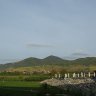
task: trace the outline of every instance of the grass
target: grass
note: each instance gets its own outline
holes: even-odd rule
[[[44,80],[47,79],[51,78],[51,76],[42,74],[38,74],[26,75],[13,75],[13,76],[9,74],[9,75],[5,73],[5,74],[2,75],[1,73],[0,77],[0,81],[35,81],[33,82],[37,81],[36,82],[38,81],[39,82]]]
[[[42,85],[38,82],[30,82],[22,81],[24,82],[19,81],[15,82],[17,81],[0,81],[0,96],[45,96],[46,93],[54,94],[62,92],[61,91],[61,90],[57,88],[50,86],[46,85]],[[52,96],[54,96],[53,94]]]
[[[32,82],[20,81],[0,81],[0,86],[5,87],[34,87],[32,88],[40,87],[42,85],[38,82]]]
[[[20,81],[0,81],[0,96],[37,96],[38,90],[40,89],[41,85],[39,82],[34,82]]]

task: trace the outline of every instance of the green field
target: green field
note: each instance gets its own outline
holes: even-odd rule
[[[58,94],[62,92],[60,91],[64,92],[62,90],[51,86],[45,84],[41,84],[38,82],[30,82],[22,81],[24,82],[20,81],[0,81],[0,96],[47,96],[45,94],[49,93],[50,94],[52,95],[50,96],[56,96],[53,94]]]
[[[25,75],[12,75],[12,72],[10,76],[10,73],[0,73],[0,81],[30,81],[39,82],[44,80],[47,79],[51,78],[51,76],[49,75],[39,74]]]
[[[12,75],[3,73],[3,74],[0,75],[0,96],[37,96],[37,94],[38,94],[40,89],[42,89],[42,85],[40,84],[40,80],[41,81],[49,77],[50,76],[42,75],[37,74],[39,75],[28,75],[30,76],[24,75]]]
[[[38,82],[34,82],[30,81],[32,82],[20,81],[0,81],[0,86],[3,87],[32,87],[33,88],[40,87],[41,84]]]

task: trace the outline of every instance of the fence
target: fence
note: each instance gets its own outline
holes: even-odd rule
[[[86,73],[82,72],[81,73],[77,73],[73,72],[75,73],[69,73],[61,74],[59,73],[54,75],[55,78],[87,78],[96,77],[96,73],[95,72],[91,73],[90,72]]]

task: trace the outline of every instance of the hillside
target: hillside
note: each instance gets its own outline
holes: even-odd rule
[[[49,56],[45,58],[42,60],[45,65],[64,65],[68,64],[69,61],[68,60],[64,60],[61,58],[56,56],[50,55],[52,56]]]
[[[45,65],[43,66],[49,65],[54,65],[63,66],[67,67],[65,66],[69,66],[82,65],[80,66],[84,65],[85,66],[96,65],[96,57],[91,57],[81,58],[74,60],[65,60],[56,56],[51,56],[53,55],[49,56],[43,59],[40,59],[32,57],[28,58],[18,62],[4,64],[0,64],[0,70],[8,68],[12,68],[25,67],[40,66]]]
[[[92,65],[96,65],[96,57],[88,57],[84,58],[80,58],[72,61],[76,64],[81,64],[87,66]]]

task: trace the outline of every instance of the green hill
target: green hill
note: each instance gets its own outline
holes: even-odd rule
[[[25,67],[40,66],[52,65],[65,66],[65,67],[68,66],[81,65],[88,66],[92,65],[96,65],[96,57],[91,57],[81,58],[74,60],[65,60],[56,56],[51,56],[53,55],[49,56],[43,59],[40,59],[32,57],[28,58],[18,62],[4,64],[0,64],[0,70],[8,68],[12,68]]]
[[[50,55],[52,56],[49,56],[45,58],[41,61],[43,61],[43,64],[48,65],[64,65],[68,64],[68,60],[64,60],[61,58],[56,56]]]
[[[96,65],[96,57],[88,57],[84,58],[80,58],[72,61],[74,65],[75,64],[80,64],[81,66],[81,64],[86,66],[95,65]]]

